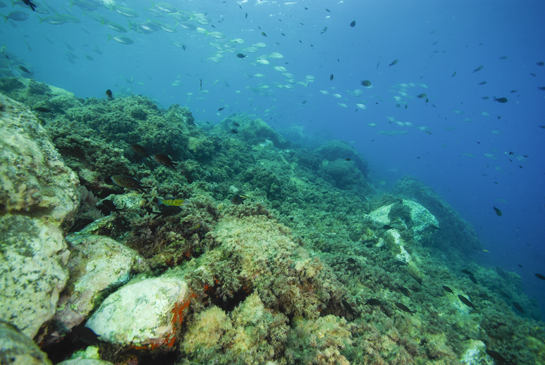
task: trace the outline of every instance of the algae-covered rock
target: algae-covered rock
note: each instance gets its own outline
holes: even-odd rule
[[[240,364],[263,364],[267,361],[273,361],[283,352],[289,329],[287,317],[282,314],[266,309],[256,292],[246,298],[229,316],[219,308],[214,306],[199,314],[194,324],[190,327],[182,345],[184,351],[200,363],[208,363],[213,360],[222,359],[221,363]]]
[[[160,347],[168,349],[175,345],[177,333],[183,320],[185,310],[189,305],[190,293],[187,285],[184,281],[173,278],[159,278],[147,279],[127,284],[106,298],[99,308],[91,317],[85,325],[91,329],[105,341],[119,345],[140,348],[152,349]]]
[[[20,331],[14,326],[6,322],[0,320],[0,364],[5,365],[50,365],[52,364],[45,353],[41,351],[39,347],[27,336]]]
[[[68,331],[73,327],[79,325],[99,303],[103,290],[112,289],[125,283],[129,280],[129,275],[132,268],[142,259],[136,252],[108,237],[91,235],[71,235],[66,238],[69,243],[70,256],[68,267],[70,278],[67,283],[67,287],[60,296],[57,311],[54,317],[57,327],[61,327],[64,331]],[[50,340],[54,340],[59,337],[59,333],[53,333]]]
[[[286,148],[290,146],[291,142],[287,140],[261,119],[258,118],[253,120],[245,116],[233,115],[223,121],[213,129],[216,131],[222,131],[228,133],[233,129],[234,123],[237,123],[239,126],[237,130],[240,136],[249,144],[254,146],[258,146],[268,140],[272,143],[274,147],[281,148]]]
[[[340,301],[341,287],[331,272],[318,257],[314,257],[293,240],[285,227],[263,215],[239,217],[235,211],[233,215],[227,215],[222,218],[211,235],[220,247],[204,254],[195,265],[199,265],[200,269],[196,270],[193,276],[214,286],[213,276],[221,283],[220,293],[237,292],[245,286],[257,291],[261,300],[267,308],[289,315],[303,316],[307,318],[315,318],[319,316],[320,311]],[[224,262],[224,255],[230,257],[229,262]],[[230,265],[227,270],[223,265]]]
[[[395,183],[395,188],[399,195],[405,199],[418,201],[423,206],[440,222],[441,230],[436,231],[433,243],[434,247],[448,253],[456,251],[452,254],[461,255],[464,257],[475,251],[482,251],[483,246],[477,237],[474,227],[463,219],[457,212],[432,189],[416,179],[410,176],[406,176]]]
[[[67,280],[67,273],[64,267],[69,254],[63,236],[63,227],[69,227],[78,203],[77,179],[74,173],[66,167],[44,130],[31,112],[19,103],[0,95],[0,101],[2,108],[0,122],[0,208],[1,212],[0,226],[0,312],[3,318],[13,318],[13,323],[29,337],[34,337],[43,323],[48,321],[53,316],[58,298]]]
[[[331,161],[325,161],[319,169],[319,173],[323,176],[325,180],[329,182],[334,186],[340,189],[358,188],[362,188],[366,193],[370,193],[372,190],[371,186],[369,185],[360,171],[356,166],[354,162],[343,159],[338,159]]]
[[[368,177],[369,171],[368,162],[349,144],[343,141],[337,140],[330,140],[319,147],[316,152],[329,161],[334,161],[338,159],[344,160],[348,158],[353,161],[364,177]]]
[[[199,313],[193,322],[189,327],[182,344],[183,351],[196,357],[201,361],[205,362],[215,357],[220,356],[219,353],[223,346],[221,341],[224,337],[225,333],[232,328],[231,320],[223,310],[216,306],[211,307]]]
[[[289,335],[287,355],[291,363],[316,364],[331,364],[348,365],[351,363],[339,352],[352,343],[350,329],[352,327],[345,319],[330,315],[313,320],[304,320],[298,317],[294,322],[293,329]]]

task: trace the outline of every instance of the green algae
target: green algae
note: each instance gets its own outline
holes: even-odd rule
[[[102,182],[112,172],[130,174],[153,189],[125,211],[95,227],[142,254],[152,276],[171,271],[189,281],[195,295],[180,344],[180,363],[218,362],[225,363],[277,362],[379,364],[455,364],[465,354],[469,341],[480,340],[504,356],[522,363],[536,363],[543,352],[544,332],[537,307],[521,292],[520,279],[512,274],[471,264],[469,270],[475,273],[477,285],[459,273],[472,253],[482,248],[472,227],[431,189],[412,177],[401,178],[389,194],[380,194],[370,180],[367,161],[347,143],[332,140],[316,148],[293,145],[261,120],[235,114],[213,127],[197,126],[189,109],[174,105],[164,111],[144,96],[117,97],[114,101],[71,98],[69,94],[47,98],[47,89],[38,88],[33,98],[54,109],[43,121],[57,148],[88,190],[100,198],[128,195]],[[176,197],[192,201],[178,216],[152,218],[157,198]],[[136,142],[154,153],[165,153],[181,164],[173,170],[136,157],[129,147]],[[395,256],[402,251],[383,224],[399,224],[397,231],[410,260],[401,264]],[[364,215],[391,205],[385,216],[390,223],[373,222]],[[229,202],[235,193],[251,196],[244,204],[235,206]],[[456,295],[468,296],[477,309],[473,310],[461,305]],[[417,312],[413,317],[399,311],[394,304],[401,302]],[[340,303],[341,297],[351,303],[358,316],[349,315]],[[525,316],[515,313],[510,303],[514,300],[525,308]],[[248,335],[254,333],[275,340],[267,345]],[[413,295],[408,299],[397,289],[398,285],[409,288]],[[9,80],[22,99],[29,92]],[[422,209],[400,204],[401,199],[418,202]],[[371,298],[379,299],[383,305],[373,307],[364,303]],[[260,318],[252,320],[251,308],[259,308]],[[444,292],[442,285],[449,285],[457,295]],[[240,125],[238,134],[230,133],[234,122]],[[510,294],[510,300],[497,293],[499,288]]]

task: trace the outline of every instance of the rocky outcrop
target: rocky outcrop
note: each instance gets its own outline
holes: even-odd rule
[[[79,235],[75,234],[67,237],[71,254],[68,264],[69,278],[66,288],[62,293],[59,300],[57,311],[54,317],[56,328],[46,342],[52,342],[61,338],[62,332],[66,332],[83,322],[92,310],[98,307],[105,291],[115,289],[129,280],[131,270],[144,260],[133,250],[108,237],[95,235]]]
[[[65,267],[69,254],[63,237],[64,229],[69,226],[77,208],[78,196],[77,188],[78,182],[76,175],[66,166],[37,119],[24,105],[0,95],[0,278],[0,317],[18,327],[28,337],[33,338],[43,324],[51,319],[54,314],[59,295],[64,287],[68,277]]]
[[[0,320],[0,364],[5,365],[17,365],[21,364],[28,365],[51,365],[52,363],[48,359],[46,354],[40,350],[38,346],[28,337],[22,333],[14,326]]]

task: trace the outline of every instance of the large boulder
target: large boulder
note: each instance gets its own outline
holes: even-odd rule
[[[17,365],[21,364],[28,365],[50,365],[52,364],[47,357],[33,341],[28,337],[22,333],[14,326],[4,321],[0,320],[0,364],[5,365]]]
[[[424,206],[411,200],[403,199],[399,202],[383,206],[366,215],[366,219],[374,222],[380,225],[392,225],[399,224],[403,225],[412,232],[414,239],[420,242],[428,238],[439,230],[439,223],[435,216],[428,211]]]
[[[99,308],[91,317],[85,325],[90,328],[105,341],[122,346],[130,346],[141,349],[153,349],[158,348],[169,349],[174,346],[183,318],[185,309],[188,308],[191,296],[188,286],[184,281],[174,278],[158,277],[127,284],[106,298]]]
[[[74,234],[67,237],[71,254],[68,262],[69,278],[66,288],[62,293],[59,300],[57,311],[54,317],[56,327],[47,342],[59,340],[63,333],[80,324],[88,317],[89,313],[99,305],[105,290],[111,290],[124,284],[129,280],[131,271],[144,261],[135,251],[108,237],[95,235],[84,235]]]
[[[64,163],[37,119],[25,106],[0,94],[0,278],[0,319],[8,320],[15,325],[26,335],[31,338],[35,337],[42,324],[50,320],[54,314],[59,295],[66,283],[68,274],[64,266],[67,262],[69,252],[63,237],[65,229],[70,226],[78,205],[77,177]]]

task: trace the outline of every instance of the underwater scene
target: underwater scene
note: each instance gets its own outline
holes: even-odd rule
[[[545,117],[545,4],[541,1],[257,0],[0,0],[0,349],[0,364],[126,365],[249,364],[545,365]]]

